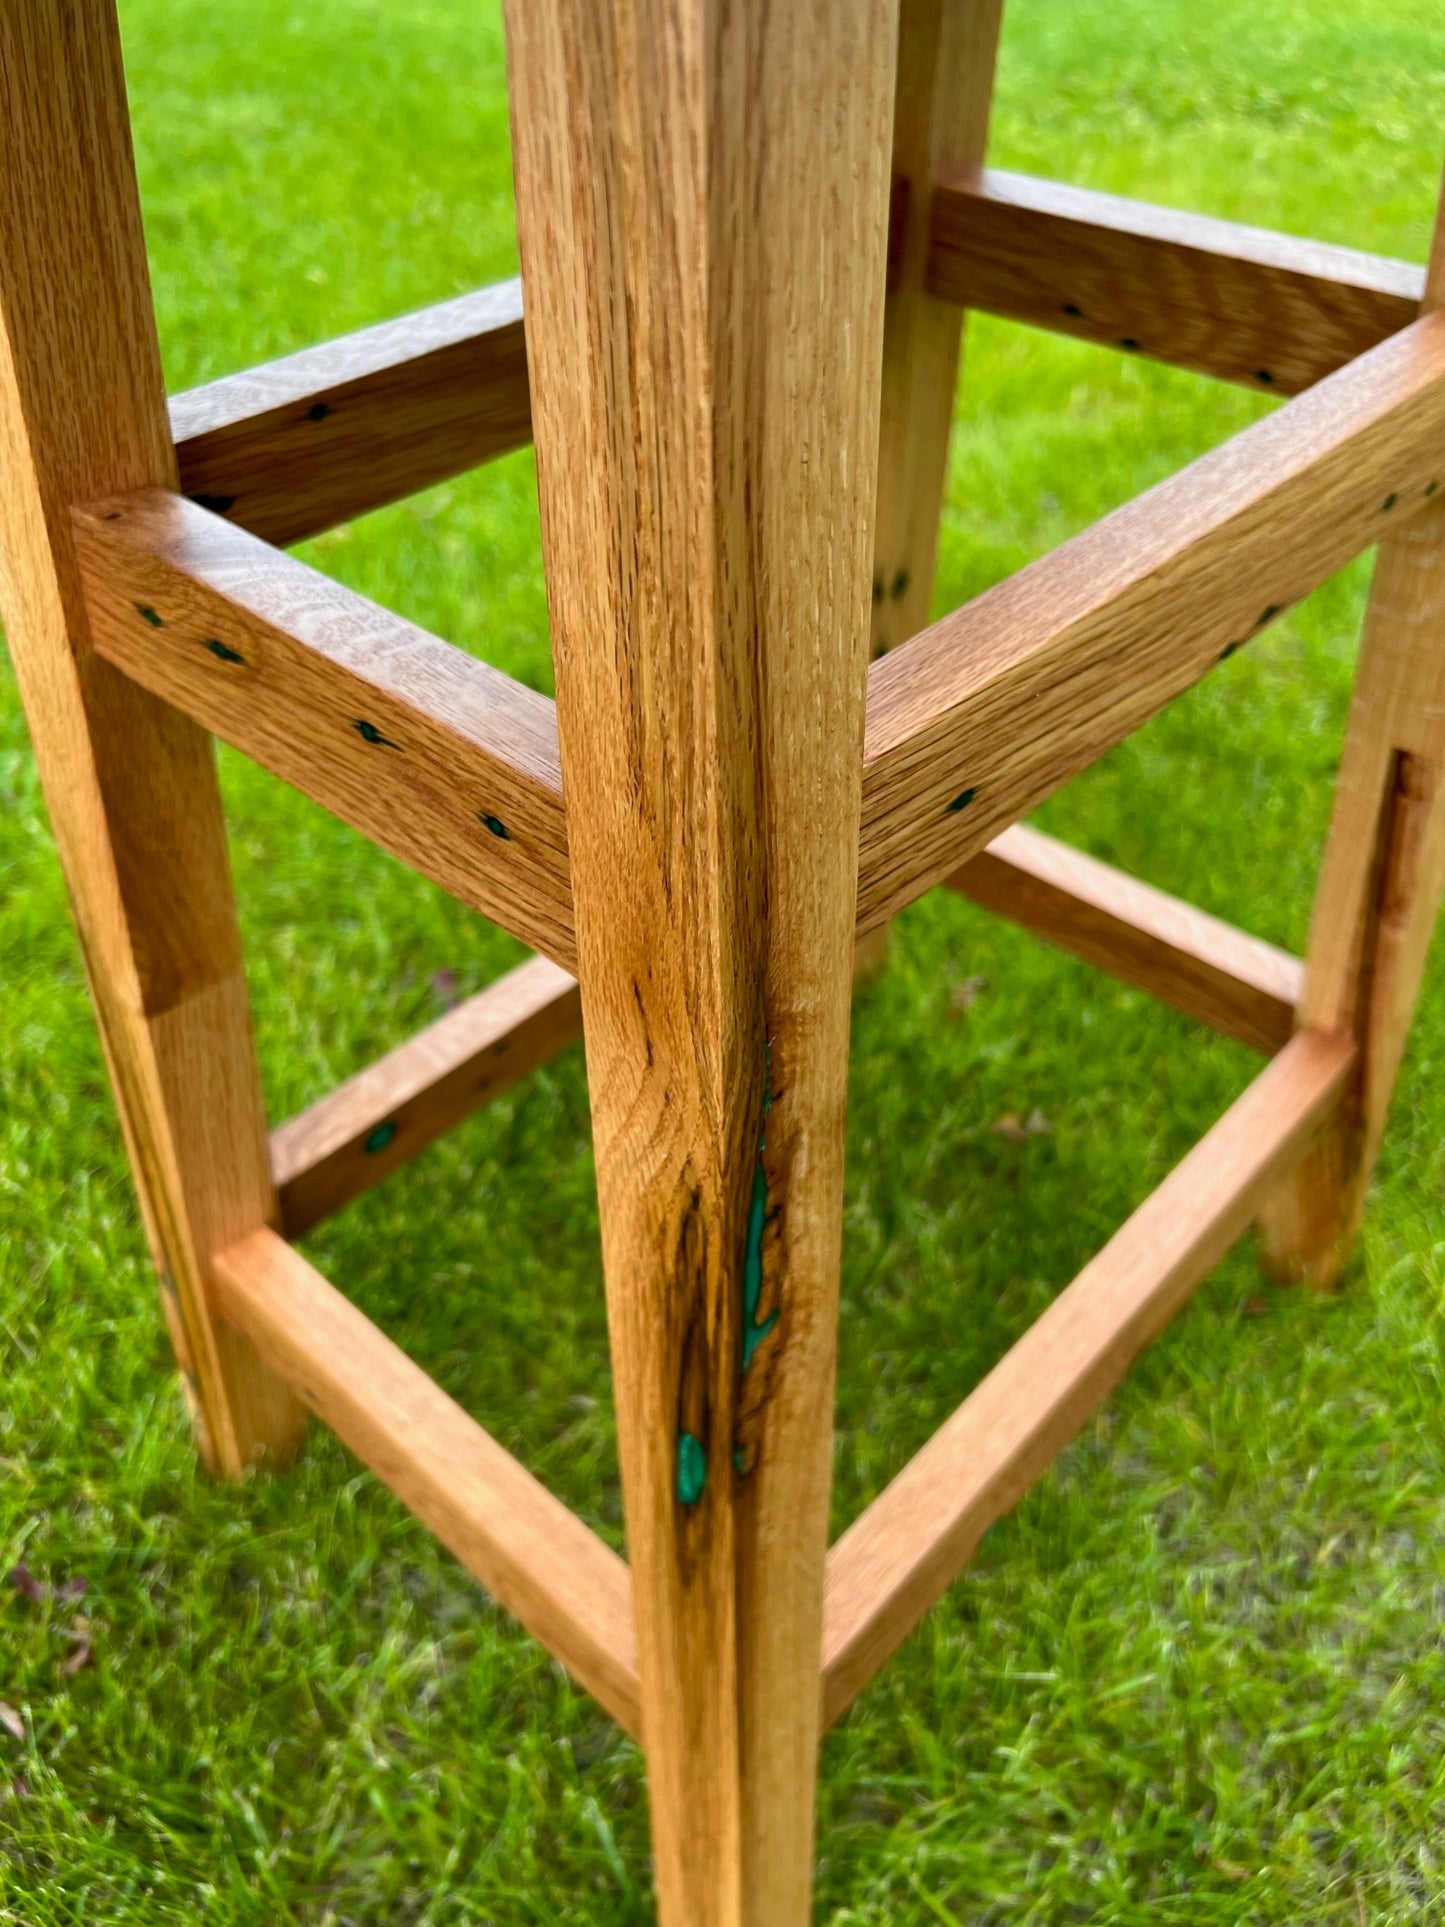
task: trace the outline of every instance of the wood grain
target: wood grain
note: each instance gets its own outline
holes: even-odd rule
[[[182,492],[266,540],[284,547],[528,444],[531,430],[520,280],[513,280],[380,324],[182,393],[169,402]]]
[[[927,284],[937,297],[1270,392],[1297,394],[1416,319],[1424,284],[1423,270],[1402,262],[1029,177],[966,164],[939,180],[932,199]]]
[[[580,1001],[575,980],[545,958],[534,957],[471,997],[271,1133],[271,1161],[286,1237],[296,1238],[411,1159],[457,1123],[558,1054],[581,1035]]]
[[[1302,977],[1300,961],[1277,948],[1084,853],[1024,825],[1014,825],[948,878],[948,887],[1220,1031],[1269,1055],[1280,1049],[1293,1033]]]
[[[915,634],[928,621],[960,355],[963,313],[956,303],[938,297],[929,286],[930,212],[934,182],[947,170],[977,167],[984,157],[1003,0],[901,0],[892,156],[894,209],[890,242],[891,268],[885,318],[875,544],[871,651],[876,655]]]
[[[17,0],[0,11],[0,607],[83,950],[168,1322],[207,1465],[234,1474],[262,1453],[281,1457],[300,1445],[305,1415],[246,1343],[213,1320],[211,1255],[216,1246],[274,1218],[262,1109],[211,743],[199,729],[123,678],[93,653],[68,509],[75,497],[175,479],[134,173],[116,17],[108,0]]]
[[[580,1000],[574,979],[544,959],[534,957],[348,1080],[271,1133],[271,1158],[286,1236],[294,1238],[382,1180],[456,1124],[582,1036]],[[856,947],[854,959],[854,986],[876,975],[876,961],[866,941]]]
[[[95,647],[120,669],[566,969],[573,961],[571,895],[553,705],[549,700],[182,498],[156,490],[92,504],[74,515],[75,530]]]
[[[829,1556],[824,1661],[825,1721],[836,1720],[963,1569],[988,1526],[1013,1508],[1246,1227],[1262,1196],[1344,1097],[1356,1055],[1349,1041],[1306,1029],[1297,1034],[835,1545]]]
[[[215,1260],[222,1311],[341,1439],[630,1733],[639,1731],[637,1665],[627,1565],[283,1239],[262,1228],[223,1250]]]
[[[867,645],[896,12],[893,0],[789,0],[739,9],[718,0],[510,0],[507,10],[514,145],[543,532],[577,908],[578,944],[629,1546],[636,1594],[659,1908],[665,1927],[802,1927],[809,1905],[822,1577],[830,1464],[859,758]]]
[[[1325,855],[1314,907],[1299,1020],[1357,1040],[1361,1050],[1356,1087],[1331,1128],[1268,1200],[1260,1221],[1265,1259],[1279,1278],[1329,1289],[1341,1279],[1358,1232],[1445,885],[1445,502],[1434,501],[1427,512],[1381,542],[1373,577]],[[1423,304],[1439,326],[1445,321],[1445,194],[1442,189]]]
[[[918,631],[927,619],[935,536],[927,508],[940,479],[956,376],[960,303],[1286,395],[1300,390],[1408,323],[1418,311],[1424,271],[1411,264],[981,167],[999,0],[907,0],[901,30],[890,240],[890,279],[875,579],[875,652]],[[532,435],[520,283],[513,279],[185,391],[169,403],[183,492],[278,545],[296,542],[526,445]]]
[[[915,898],[1142,723],[1348,560],[1428,507],[1445,482],[1445,317],[1433,313],[871,665],[869,684],[858,924],[860,935]]]

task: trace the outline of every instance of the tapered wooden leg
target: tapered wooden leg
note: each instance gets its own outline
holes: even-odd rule
[[[515,162],[541,504],[630,1560],[634,1576],[659,1909],[669,1927],[799,1927],[808,1917],[820,1687],[821,1598],[830,1470],[847,1049],[897,0],[610,0],[510,0],[507,10]]]
[[[140,690],[91,653],[70,526],[71,504],[144,483],[176,486],[130,145],[117,27],[111,0],[12,0],[0,10],[0,507],[8,564],[0,604],[73,905],[167,1313],[207,1463],[232,1474],[260,1455],[289,1452],[301,1439],[302,1409],[245,1342],[212,1319],[210,1255],[248,1229],[275,1221],[260,1094],[210,739]]]
[[[885,313],[870,652],[875,657],[916,633],[929,621],[962,342],[964,311],[956,302],[939,301],[926,290],[932,184],[947,170],[981,165],[985,151],[1003,0],[900,0],[892,164],[893,262]],[[860,976],[876,977],[887,967],[892,926],[885,924],[863,936],[858,945]]]
[[[871,649],[875,655],[911,637],[929,621],[965,311],[926,291],[932,185],[944,174],[983,165],[1004,0],[901,0],[892,166],[901,241],[895,236],[896,264],[886,304]]]
[[[1298,1021],[1359,1038],[1362,1063],[1355,1098],[1270,1202],[1260,1227],[1266,1260],[1279,1276],[1328,1288],[1348,1263],[1383,1131],[1445,883],[1445,462],[1442,458],[1440,506],[1416,517],[1379,547],[1307,958]],[[1426,292],[1427,308],[1445,303],[1445,207],[1441,205]]]

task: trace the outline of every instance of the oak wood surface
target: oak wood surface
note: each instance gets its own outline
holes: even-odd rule
[[[896,15],[894,0],[783,0],[761,9],[709,0],[512,0],[507,9],[514,149],[539,475],[628,1537],[636,1597],[659,1908],[665,1927],[801,1927],[809,1908],[822,1577],[830,1464],[859,753],[866,663]]]
[[[637,1666],[627,1565],[280,1236],[261,1228],[223,1250],[216,1259],[222,1313],[297,1391],[300,1396],[630,1733],[638,1733]]]
[[[1003,0],[900,0],[892,164],[893,176],[892,268],[885,310],[871,649],[875,655],[918,632],[929,617],[960,353],[963,310],[934,293],[928,282],[933,186],[944,170],[977,167],[984,157]]]
[[[1293,395],[1414,321],[1420,309],[1424,270],[1399,261],[999,170],[986,170],[965,161],[938,182],[932,200],[927,282],[937,297],[1270,392]]]
[[[1313,912],[1299,1020],[1359,1040],[1361,1061],[1351,1103],[1267,1202],[1260,1221],[1265,1259],[1278,1276],[1328,1289],[1340,1280],[1357,1235],[1445,886],[1445,502],[1433,501],[1428,512],[1381,543],[1373,576],[1325,854]],[[1445,196],[1441,191],[1424,300],[1438,327],[1445,319]]]
[[[858,928],[862,935],[929,887],[1134,729],[1352,557],[1428,507],[1445,482],[1445,316],[1429,313],[1346,368],[875,662],[869,674]]]
[[[294,1239],[412,1158],[452,1126],[551,1059],[581,1035],[580,1003],[575,980],[547,959],[535,956],[470,998],[271,1132],[271,1160],[285,1234]]]
[[[927,619],[936,533],[927,513],[943,475],[963,304],[1286,395],[1308,385],[1416,317],[1424,270],[1411,264],[981,167],[999,0],[909,0],[901,30],[875,579],[874,652],[916,633]],[[520,282],[512,279],[184,391],[169,402],[183,493],[279,545],[294,543],[527,444],[532,431]]]
[[[118,674],[93,652],[68,509],[76,497],[174,481],[114,10],[107,0],[18,0],[0,9],[0,606],[81,943],[171,1333],[207,1464],[235,1474],[259,1454],[285,1455],[300,1443],[305,1415],[247,1344],[212,1319],[212,1250],[276,1214],[211,742],[202,731]]]
[[[581,1007],[574,979],[544,958],[532,958],[346,1081],[271,1133],[272,1166],[286,1234],[294,1238],[385,1178],[455,1124],[582,1037]],[[877,966],[866,944],[859,944],[854,955],[854,984],[868,981]]]
[[[95,646],[108,660],[469,904],[565,967],[573,962],[571,895],[553,706],[549,700],[179,496],[154,489],[77,510],[74,521]]]
[[[829,1554],[823,1664],[825,1721],[836,1720],[963,1569],[988,1526],[1010,1510],[1120,1381],[1130,1364],[1245,1229],[1262,1196],[1344,1097],[1356,1055],[1350,1041],[1308,1029],[1295,1036],[839,1540]]]
[[[1302,978],[1302,963],[1287,953],[1076,849],[1021,824],[1008,829],[947,879],[948,887],[1228,1035],[1268,1054],[1277,1051],[1292,1034]]]
[[[170,416],[183,492],[264,539],[284,547],[529,443],[531,427],[520,281],[513,279],[227,377],[171,398]]]

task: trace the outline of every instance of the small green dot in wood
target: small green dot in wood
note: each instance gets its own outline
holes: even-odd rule
[[[367,1136],[364,1142],[366,1152],[373,1155],[378,1154],[386,1149],[394,1140],[397,1134],[398,1126],[394,1120],[387,1120],[376,1126]]]
[[[676,1473],[676,1495],[679,1502],[687,1507],[696,1504],[703,1494],[707,1477],[707,1462],[703,1446],[695,1435],[683,1431],[678,1438]]]
[[[978,793],[976,788],[971,787],[962,791],[948,806],[948,813],[956,813],[961,811],[971,803]]]
[[[492,835],[502,840],[509,840],[510,834],[505,825],[499,818],[491,814],[481,814],[480,819]]]

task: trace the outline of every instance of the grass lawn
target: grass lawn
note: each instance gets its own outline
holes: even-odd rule
[[[0,668],[0,1567],[84,1582],[92,1662],[67,1672],[77,1605],[0,1586],[0,1699],[23,1712],[23,1742],[0,1727],[0,1921],[26,1923],[640,1923],[652,1919],[640,1756],[340,1446],[321,1433],[296,1473],[218,1490],[196,1472],[23,722],[8,665]],[[1229,1260],[825,1744],[817,1917],[835,1927],[1003,1923],[1373,1923],[1445,1920],[1445,1345],[1445,971],[1436,967],[1416,1029],[1357,1267],[1336,1299],[1272,1292],[1246,1247]],[[1248,1054],[942,895],[899,920],[892,968],[856,1005],[835,1511],[851,1519],[1247,1081]],[[181,387],[515,271],[502,46],[497,0],[122,0],[167,379]],[[1018,0],[1005,36],[993,157],[1002,164],[1423,259],[1440,154],[1441,0]],[[306,1241],[314,1260],[610,1541],[622,1536],[583,1067],[574,1051]],[[1043,825],[1280,943],[1303,945],[1369,563],[1332,582],[1041,812]],[[221,753],[268,1101],[279,1119],[429,1019],[449,981],[466,994],[515,961],[518,947],[232,754]],[[1267,403],[1186,375],[980,319],[971,325],[937,602],[954,605],[1251,420]],[[522,454],[309,545],[308,560],[543,688],[550,674],[530,455]],[[990,1126],[1038,1108],[1052,1127],[1019,1145]]]

